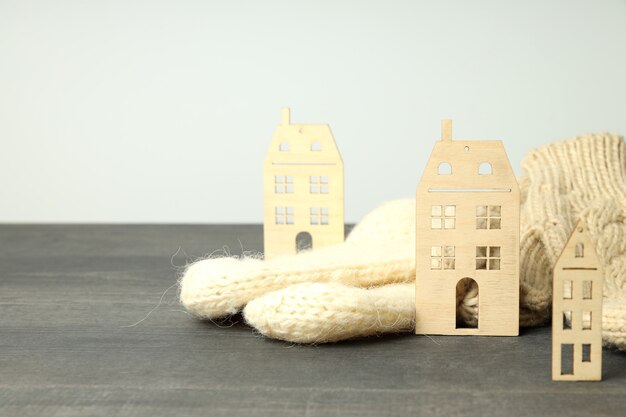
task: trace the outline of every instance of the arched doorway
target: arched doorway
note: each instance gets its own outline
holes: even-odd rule
[[[477,283],[474,279],[466,277],[459,280],[456,286],[456,328],[478,328],[479,318],[479,288]]]
[[[311,250],[313,247],[313,243],[311,234],[307,232],[304,231],[297,234],[295,242],[296,246],[296,252],[300,252],[306,250]]]

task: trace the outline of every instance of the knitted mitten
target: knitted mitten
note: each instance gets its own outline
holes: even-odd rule
[[[247,321],[265,335],[286,340],[305,343],[333,341],[361,335],[367,335],[389,331],[407,331],[413,327],[415,312],[414,290],[415,206],[414,200],[401,200],[385,204],[365,217],[351,232],[345,243],[289,256],[263,261],[252,258],[221,258],[204,260],[193,264],[186,271],[181,281],[181,301],[189,311],[203,318],[216,318],[238,312],[245,306],[244,315]]]
[[[414,262],[415,206],[413,200],[401,200],[385,204],[368,215],[352,232],[344,244],[267,261],[227,258],[204,260],[190,266],[181,280],[181,300],[188,310],[201,317],[214,318],[238,312],[242,307],[247,322],[267,336],[302,343],[318,343],[387,332],[410,331],[415,320],[414,291]],[[521,219],[522,223],[520,298],[520,325],[544,324],[550,317],[552,269],[577,219],[583,216],[597,242],[600,258],[605,264],[604,341],[626,348],[625,238],[624,214],[626,169],[623,138],[609,135],[590,135],[544,147],[531,153],[523,162]],[[476,321],[477,307],[474,287],[457,298],[457,310],[468,324]]]

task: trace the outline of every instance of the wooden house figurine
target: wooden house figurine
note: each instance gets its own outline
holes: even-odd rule
[[[602,319],[603,273],[593,242],[584,223],[581,219],[575,227],[554,267],[553,279],[552,358],[552,379],[563,381],[600,381],[602,374]]]
[[[264,250],[266,259],[282,255],[294,254],[302,250],[311,249],[344,242],[344,183],[343,162],[328,124],[290,124],[290,109],[282,109],[282,120],[275,132],[264,162]]]
[[[446,119],[442,123],[442,138],[435,145],[417,190],[416,207],[416,334],[515,336],[519,334],[519,250],[520,228],[519,212],[520,202],[519,188],[502,142],[485,140],[469,141],[452,140],[452,122]],[[457,306],[466,291],[471,291],[474,302],[473,307],[478,314],[478,320],[469,320]]]

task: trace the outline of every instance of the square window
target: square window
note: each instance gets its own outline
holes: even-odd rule
[[[563,299],[572,299],[572,282],[571,280],[567,280],[563,282]]]
[[[431,269],[435,269],[454,270],[455,268],[455,246],[431,246]]]
[[[491,246],[489,247],[484,246],[476,247],[476,270],[500,270],[501,266],[501,252],[500,247]]]
[[[431,206],[431,229],[455,229],[456,221],[455,223],[456,210],[456,206],[452,205],[441,206],[442,205]]]
[[[592,281],[583,281],[583,294],[582,298],[587,300],[592,299]]]
[[[294,224],[294,211],[293,207],[275,207],[275,223],[280,225],[287,224]]]
[[[456,215],[456,206],[452,205],[448,205],[446,206],[445,207],[445,217],[455,217]]]
[[[311,194],[329,194],[329,185],[328,187],[329,180],[329,176],[318,176],[314,175],[309,177],[309,189]]]
[[[476,230],[495,229],[501,229],[502,224],[501,213],[501,206],[487,206],[481,205],[476,207]]]
[[[500,259],[490,259],[489,262],[489,270],[500,270]]]
[[[294,193],[293,180],[293,176],[288,176],[278,175],[274,177],[274,187],[275,193]]]
[[[487,259],[476,259],[476,269],[479,270],[486,270],[487,268]]]
[[[489,229],[501,229],[501,219],[499,218],[490,218],[489,221]]]
[[[324,207],[320,208],[321,207],[310,207],[310,225],[329,225],[329,209]]]
[[[501,206],[489,206],[489,217],[497,217],[497,218],[501,217]]]

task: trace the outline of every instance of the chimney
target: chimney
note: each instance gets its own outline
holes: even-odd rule
[[[452,120],[448,119],[444,119],[441,123],[441,141],[446,142],[452,141]]]
[[[281,111],[281,125],[290,125],[290,109],[288,108],[283,108]]]

